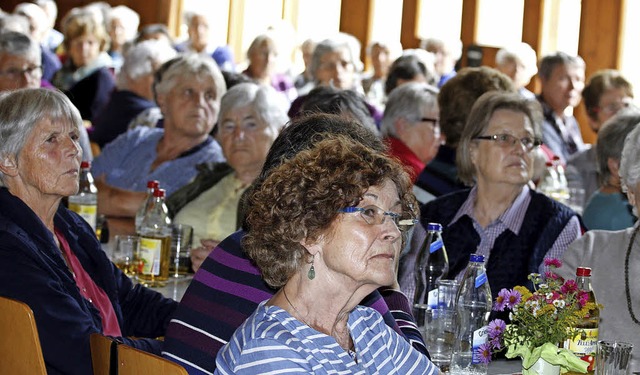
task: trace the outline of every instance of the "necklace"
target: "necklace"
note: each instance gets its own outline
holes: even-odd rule
[[[312,328],[314,328],[302,318],[302,315],[292,303],[289,298],[286,292],[286,288],[284,287],[282,288],[283,294],[286,300],[291,307],[296,313],[300,318],[301,321],[308,326]]]
[[[632,235],[626,252],[625,261],[625,291],[627,302],[628,310],[632,319],[636,324],[640,325],[640,321],[636,317],[633,310],[630,293],[629,278],[629,261],[630,255],[636,236],[640,229],[640,224],[634,231]]]

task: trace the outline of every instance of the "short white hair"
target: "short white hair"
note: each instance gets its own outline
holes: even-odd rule
[[[117,85],[119,89],[126,89],[130,81],[137,79],[145,75],[154,73],[156,69],[160,67],[165,62],[175,57],[177,54],[176,50],[165,41],[159,40],[146,40],[130,47],[125,54],[124,62],[118,74],[117,81]]]
[[[497,66],[501,66],[513,61],[519,61],[525,68],[526,73],[529,78],[536,74],[538,70],[537,67],[537,56],[535,51],[529,44],[522,42],[503,47],[496,53],[495,61]]]
[[[640,152],[637,151],[640,150],[640,126],[637,126],[626,136],[620,160],[619,176],[621,177],[622,189],[626,192],[629,186],[632,186],[640,182]],[[636,197],[636,199],[640,199],[640,197]]]
[[[140,18],[139,14],[130,8],[124,5],[120,5],[112,8],[107,12],[108,16],[107,23],[110,28],[110,24],[113,19],[118,19],[122,21],[122,25],[124,26],[127,40],[133,40],[136,36],[138,28],[140,22]]]

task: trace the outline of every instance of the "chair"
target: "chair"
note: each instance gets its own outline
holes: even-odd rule
[[[135,375],[142,374],[165,375],[188,375],[187,371],[182,366],[163,358],[143,351],[120,343],[117,348],[119,366],[118,375]]]
[[[118,343],[112,339],[99,333],[93,333],[90,337],[90,341],[92,364],[94,375],[117,375],[118,366],[117,355],[117,347]]]
[[[47,374],[33,312],[27,304],[5,297],[0,297],[0,337],[0,353],[2,353],[2,358],[0,361],[0,374]]]

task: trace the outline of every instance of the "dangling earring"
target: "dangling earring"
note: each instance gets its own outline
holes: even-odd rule
[[[315,254],[312,259],[310,268],[307,275],[308,277],[308,279],[313,280],[315,277],[315,270],[314,266]]]

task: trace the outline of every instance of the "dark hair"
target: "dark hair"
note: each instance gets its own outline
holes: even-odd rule
[[[423,62],[422,63],[417,55],[408,54],[401,56],[395,60],[389,68],[388,74],[385,83],[385,94],[389,95],[392,90],[398,86],[398,79],[407,80],[413,80],[419,75],[424,75],[426,82],[430,78],[426,67]]]
[[[165,35],[170,43],[173,44],[172,38],[166,25],[158,23],[154,23],[156,24],[151,24],[141,27],[138,34],[135,39],[136,44],[147,39],[149,35],[154,34],[160,33]]]
[[[587,114],[591,118],[595,120],[597,117],[600,99],[604,93],[610,89],[615,88],[622,89],[627,96],[633,97],[633,89],[631,84],[619,71],[612,69],[604,69],[596,72],[590,77],[588,82],[582,92],[582,96]]]
[[[319,86],[309,92],[301,106],[299,113],[303,115],[307,115],[311,113],[325,113],[332,114],[347,115],[358,121],[363,125],[377,134],[378,132],[375,122],[367,105],[364,96],[352,90],[348,90],[340,89],[329,86]]]
[[[446,145],[456,148],[472,107],[478,98],[483,94],[490,91],[499,91],[516,92],[513,82],[509,77],[495,69],[482,66],[484,67],[463,68],[456,75],[450,79],[442,86],[438,95],[438,101],[440,112],[440,122],[441,130],[446,138]]]
[[[261,270],[264,280],[273,287],[279,287],[285,284],[291,276],[308,262],[309,254],[300,241],[314,242],[324,234],[330,233],[341,208],[358,205],[364,194],[370,187],[379,186],[389,179],[396,185],[404,219],[414,219],[417,214],[417,203],[413,194],[411,180],[397,160],[343,135],[330,135],[319,141],[310,149],[301,151],[297,154],[271,171],[264,181],[250,195],[250,207],[247,220],[252,228],[243,239],[242,243],[249,256]]]

